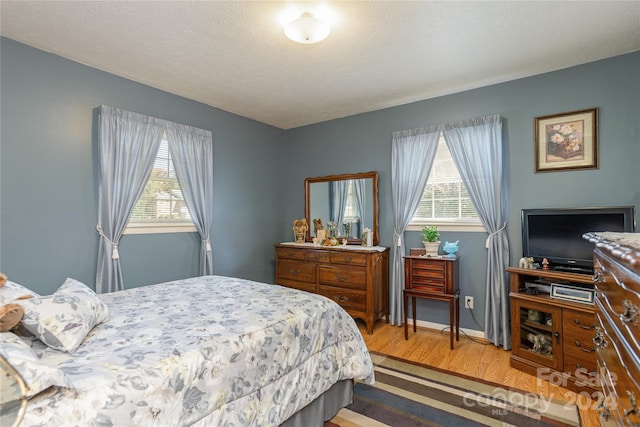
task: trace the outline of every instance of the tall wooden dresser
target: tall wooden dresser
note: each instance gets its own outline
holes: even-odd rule
[[[317,246],[309,243],[297,244],[285,244],[275,244],[276,262],[275,280],[276,284],[324,295],[340,304],[352,317],[361,319],[365,322],[368,333],[372,335],[375,321],[383,317],[389,321],[388,299],[389,263],[389,248],[383,247],[337,246],[333,247]]]
[[[597,408],[603,426],[640,426],[640,409],[638,405],[640,398],[640,233],[587,233],[584,238],[595,243],[594,260],[594,280],[596,291],[596,314],[597,320],[596,333],[593,341],[597,348],[599,378],[602,388],[603,397]]]

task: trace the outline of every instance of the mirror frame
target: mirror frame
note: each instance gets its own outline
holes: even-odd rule
[[[312,242],[312,221],[310,209],[310,185],[313,183],[328,182],[352,179],[372,179],[372,203],[373,207],[372,226],[372,242],[375,247],[379,244],[379,223],[378,184],[378,173],[374,171],[350,174],[332,175],[320,177],[308,178],[305,179],[305,217],[309,226],[306,235],[306,241]],[[362,244],[362,238],[352,238],[348,240],[348,244]]]

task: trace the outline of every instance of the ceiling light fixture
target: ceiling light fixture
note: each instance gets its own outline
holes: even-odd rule
[[[303,12],[300,16],[286,24],[284,27],[284,32],[288,38],[299,43],[306,44],[310,44],[319,42],[327,38],[330,33],[331,28],[328,22],[323,21],[309,12]]]

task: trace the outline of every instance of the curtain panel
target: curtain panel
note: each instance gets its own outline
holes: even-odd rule
[[[485,316],[485,336],[490,342],[507,350],[511,349],[510,312],[508,277],[506,270],[509,264],[509,244],[506,230],[508,211],[503,158],[502,127],[500,115],[491,115],[455,123],[449,123],[444,126],[444,136],[452,157],[470,196],[471,201],[483,224],[490,233],[485,244],[488,250],[487,261]]]
[[[391,175],[392,185],[392,203],[394,223],[394,236],[391,250],[393,258],[389,295],[390,321],[392,325],[402,325],[404,320],[403,300],[404,274],[403,258],[405,254],[404,233],[417,208],[427,181],[437,150],[440,128],[433,127],[393,132],[392,141]]]
[[[98,293],[112,292],[124,289],[118,246],[121,237],[137,201],[141,195],[151,173],[161,140],[164,128],[158,119],[113,107],[102,105],[98,112],[98,155],[99,159],[98,182],[98,219],[97,230],[100,236],[98,251],[96,282],[96,289]]]
[[[331,220],[337,224],[337,235],[341,235],[343,228],[343,224],[348,193],[348,187],[349,181],[347,180],[331,181],[329,185],[330,199],[330,206]]]
[[[209,275],[213,274],[212,250],[209,238],[211,232],[213,215],[213,153],[212,132],[184,125],[175,124],[166,128],[170,154],[174,162],[177,177],[181,187],[186,206],[201,238],[200,259],[200,275]]]
[[[355,197],[357,215],[360,219],[360,235],[362,232],[362,230],[365,226],[366,216],[369,212],[366,212],[366,179],[353,179],[353,190]]]

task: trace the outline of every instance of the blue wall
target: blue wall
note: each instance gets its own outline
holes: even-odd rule
[[[521,208],[611,205],[640,205],[640,79],[640,52],[501,84],[284,131],[85,66],[4,38],[1,42],[0,225],[0,269],[12,279],[42,293],[53,292],[68,275],[93,286],[97,253],[96,144],[96,106],[106,104],[211,130],[214,138],[214,213],[213,242],[215,274],[231,275],[268,282],[273,282],[273,243],[291,239],[291,221],[304,216],[304,178],[376,170],[380,175],[380,245],[391,246],[393,237],[390,180],[391,136],[393,131],[499,113],[503,117],[509,191],[511,263],[516,263],[521,251],[519,212]],[[594,170],[533,174],[533,119],[537,116],[595,107],[599,107],[600,169]],[[198,239],[194,233],[158,235],[126,235],[119,246],[127,288],[198,274]],[[462,294],[475,296],[475,317],[484,324],[486,253],[484,246],[486,234],[442,232],[443,240],[460,240]],[[439,323],[449,323],[445,305],[420,300],[418,318]],[[407,247],[421,247],[419,232],[408,232]],[[462,327],[478,329],[467,310],[462,310]]]
[[[98,237],[95,231],[97,212],[96,145],[97,141],[96,108],[102,103],[213,131],[214,145],[214,202],[213,235],[214,273],[273,282],[273,243],[282,240],[284,192],[282,188],[284,164],[284,131],[279,129],[109,74],[24,45],[2,37],[0,41],[1,63],[0,203],[0,268],[13,280],[42,293],[52,293],[68,277],[74,277],[94,288]],[[199,240],[196,232],[156,235],[124,235],[119,247],[126,288],[197,275]]]
[[[286,191],[286,221],[304,215],[303,184],[305,177],[376,170],[380,175],[380,231],[381,245],[392,246],[393,222],[391,202],[391,140],[393,131],[413,128],[498,113],[503,117],[503,137],[508,164],[509,216],[508,232],[511,251],[511,265],[516,265],[521,254],[520,210],[524,208],[614,205],[633,205],[640,208],[640,61],[639,52],[554,72],[391,108],[299,128],[287,131],[287,156],[289,168]],[[599,106],[599,169],[534,174],[534,117],[584,109]],[[475,296],[474,312],[477,320],[484,326],[486,264],[485,233],[463,233],[441,232],[441,240],[460,241],[461,270],[460,275],[461,294]],[[446,304],[420,300],[417,318],[448,325],[448,309]],[[419,232],[406,232],[406,247],[422,247]],[[462,310],[461,326],[478,330],[467,310]]]

